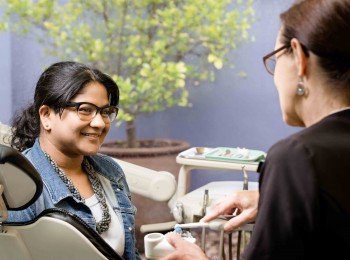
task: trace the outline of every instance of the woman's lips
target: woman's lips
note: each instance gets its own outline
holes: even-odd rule
[[[91,133],[82,133],[82,135],[87,137],[91,140],[98,140],[100,138],[101,134]]]

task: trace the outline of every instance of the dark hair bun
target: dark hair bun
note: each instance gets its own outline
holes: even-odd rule
[[[288,10],[280,15],[283,24],[282,35],[282,44],[289,44],[293,38],[297,38],[306,49],[318,56],[320,66],[323,69],[332,85],[350,88],[350,50],[349,46],[350,40],[350,1],[346,0],[306,0],[302,1],[298,1]]]

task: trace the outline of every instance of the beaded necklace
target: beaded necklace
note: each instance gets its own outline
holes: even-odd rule
[[[111,217],[109,211],[104,193],[102,185],[99,179],[95,170],[85,157],[82,164],[84,170],[87,174],[89,180],[92,185],[93,190],[96,196],[102,211],[102,219],[100,222],[96,222],[96,231],[100,234],[108,230],[111,221]],[[60,169],[50,156],[45,152],[44,153],[45,157],[49,160],[55,171],[59,176],[73,196],[80,202],[85,203],[85,199],[81,196],[79,192],[76,188],[71,180],[67,176],[64,171]]]

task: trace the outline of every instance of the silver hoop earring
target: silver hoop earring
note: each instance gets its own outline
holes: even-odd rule
[[[306,92],[306,88],[303,81],[302,77],[299,77],[297,87],[296,94],[299,96],[303,96]]]

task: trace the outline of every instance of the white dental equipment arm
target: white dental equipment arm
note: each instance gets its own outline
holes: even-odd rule
[[[140,166],[117,159],[113,158],[121,167],[125,173],[126,179],[130,188],[131,192],[138,194],[156,201],[168,201],[172,197],[176,190],[176,182],[175,178],[171,173],[163,171],[156,171]]]

